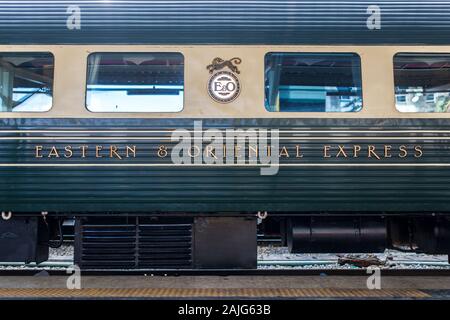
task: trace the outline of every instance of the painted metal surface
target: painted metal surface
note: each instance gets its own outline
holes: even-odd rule
[[[34,211],[81,212],[240,212],[271,211],[280,213],[330,211],[339,212],[376,211],[396,212],[447,211],[450,194],[450,122],[445,120],[418,119],[208,119],[203,121],[203,129],[246,128],[280,128],[280,148],[285,145],[291,157],[281,157],[279,172],[275,175],[261,175],[259,166],[174,165],[170,157],[172,130],[179,128],[193,129],[193,120],[156,119],[0,119],[0,210],[19,212]],[[123,156],[124,145],[136,146],[137,156],[121,159],[109,158],[109,145],[117,145]],[[161,145],[169,146],[169,156],[161,158],[156,154]],[[67,159],[62,150],[69,145],[79,153]],[[361,156],[353,157],[349,148],[355,145],[362,146]],[[375,147],[380,158],[366,156],[369,144]],[[348,157],[336,156],[339,144],[347,148]],[[408,156],[400,159],[398,150],[403,144],[408,150]],[[88,147],[88,154],[84,159],[77,148],[84,145]],[[324,158],[323,147],[330,144],[331,157]],[[48,157],[52,146],[59,150],[59,157]],[[95,158],[95,146],[102,146],[102,158]],[[383,149],[387,145],[391,146],[392,157],[385,157]],[[414,146],[421,146],[423,155],[415,158]],[[296,158],[295,145],[301,145],[302,158]],[[41,157],[36,159],[36,146],[42,146]]]
[[[318,1],[304,0],[242,0],[211,1],[207,0],[127,1],[115,0],[65,1],[55,0],[39,1],[21,0],[19,1],[0,1],[0,44],[35,43],[109,43],[177,44],[351,44],[449,44],[448,35],[450,28],[450,2],[446,0],[427,1],[349,0]],[[371,18],[373,10],[368,7],[376,5],[381,11],[381,28],[372,30],[367,27],[367,20]],[[72,23],[71,17],[80,9],[80,27],[72,30],[67,27],[67,22]]]

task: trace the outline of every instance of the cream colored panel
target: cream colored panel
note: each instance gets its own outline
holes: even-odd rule
[[[393,73],[393,56],[392,52],[384,47],[375,47],[370,50],[364,50],[360,51],[361,60],[362,76],[363,108],[361,112],[361,116],[368,117],[391,117],[398,112],[395,108],[395,99]]]
[[[399,52],[450,52],[450,46],[428,47],[404,46],[400,47],[390,46],[194,46],[94,46],[57,45],[59,46],[0,46],[0,51],[49,51],[55,55],[55,75],[53,107],[48,113],[0,113],[0,117],[9,118],[35,117],[110,118],[274,118],[450,118],[450,114],[439,114],[399,113],[394,106],[393,55]],[[185,101],[183,111],[176,113],[91,113],[85,107],[85,93],[87,56],[94,52],[181,52],[185,58]],[[363,110],[356,113],[267,112],[264,106],[264,55],[269,52],[346,52],[359,54],[361,58],[363,87]],[[207,91],[207,83],[210,75],[206,67],[216,56],[227,60],[237,56],[243,60],[238,67],[241,72],[238,76],[242,86],[241,95],[234,101],[227,104],[217,103],[210,98]]]

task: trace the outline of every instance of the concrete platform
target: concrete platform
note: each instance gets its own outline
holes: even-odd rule
[[[81,290],[67,290],[68,277],[62,276],[35,276],[31,277],[15,276],[0,276],[0,299],[54,298],[63,299],[94,298],[133,298],[137,299],[144,298],[195,298],[280,298],[293,299],[336,298],[340,299],[363,298],[410,299],[450,299],[450,277],[437,277],[381,276],[381,289],[369,290],[366,285],[367,277],[359,276],[229,276],[225,277],[213,276],[181,276],[177,277],[143,276],[87,276],[81,277]]]

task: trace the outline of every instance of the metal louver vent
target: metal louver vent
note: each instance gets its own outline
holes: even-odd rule
[[[192,267],[192,219],[182,220],[160,219],[156,220],[148,218],[132,217],[125,218],[98,218],[78,219],[76,225],[75,261],[82,269],[184,269]]]

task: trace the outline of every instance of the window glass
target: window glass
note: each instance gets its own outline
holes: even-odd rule
[[[97,53],[89,55],[88,62],[87,96],[86,100],[88,110],[95,112],[177,112],[183,110],[184,82],[184,59],[182,54],[178,53]]]
[[[277,112],[353,112],[360,111],[362,107],[361,76],[360,58],[357,54],[345,53],[268,53],[265,58],[265,106],[268,111]]]
[[[402,112],[450,112],[450,54],[397,54],[394,58],[394,73],[395,93],[396,109]]]
[[[44,112],[50,110],[52,105],[52,94],[54,70],[54,59],[52,53],[11,53],[0,53],[0,112]]]

